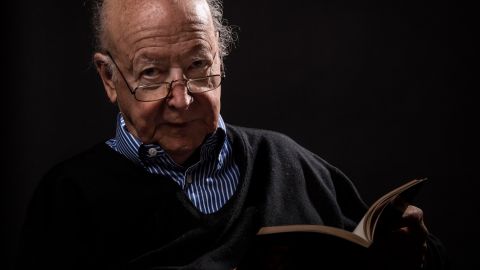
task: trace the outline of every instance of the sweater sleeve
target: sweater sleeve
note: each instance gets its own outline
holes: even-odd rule
[[[340,170],[315,154],[303,148],[302,158],[305,160],[303,171],[307,176],[306,178],[312,198],[325,191],[320,189],[327,189],[331,195],[331,202],[329,206],[337,209],[340,220],[338,224],[326,224],[338,226],[351,232],[355,227],[367,210],[367,206],[362,198],[353,182]],[[323,200],[315,203],[316,208],[320,211],[326,212]],[[313,183],[324,183],[320,186]]]
[[[352,231],[365,213],[369,207],[366,205],[356,187],[350,179],[341,171],[337,168],[325,162],[324,162],[329,171],[336,194],[337,203],[338,203],[341,209],[343,216],[343,221],[345,226],[348,230]]]

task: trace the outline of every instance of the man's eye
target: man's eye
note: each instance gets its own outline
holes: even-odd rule
[[[204,68],[208,66],[208,62],[205,60],[196,60],[198,61],[194,61],[190,66],[190,69],[200,69]]]
[[[161,75],[161,71],[159,69],[155,68],[148,68],[142,71],[142,76],[144,77],[151,78],[155,78]]]

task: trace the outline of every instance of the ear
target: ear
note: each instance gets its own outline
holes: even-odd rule
[[[117,94],[115,86],[113,79],[113,74],[109,64],[110,60],[108,56],[97,52],[97,53],[94,54],[94,61],[97,71],[101,78],[104,86],[104,88],[109,99],[112,103],[115,103],[117,99]]]

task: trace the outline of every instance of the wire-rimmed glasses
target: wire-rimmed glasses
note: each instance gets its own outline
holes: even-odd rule
[[[111,52],[106,52],[111,59],[131,93],[137,101],[146,102],[157,101],[168,97],[172,89],[175,82],[182,82],[186,87],[188,92],[192,94],[196,94],[211,91],[216,89],[220,86],[222,79],[223,75],[218,74],[205,76],[196,78],[190,78],[175,80],[168,82],[167,81],[163,82],[146,84],[141,84],[136,87],[132,89],[119,67],[110,53]]]

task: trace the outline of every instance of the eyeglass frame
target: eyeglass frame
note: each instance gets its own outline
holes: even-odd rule
[[[177,82],[182,81],[189,94],[196,94],[203,93],[215,90],[220,86],[223,78],[225,78],[225,73],[223,69],[223,64],[221,67],[221,74],[217,74],[211,75],[195,78],[186,78],[169,81],[165,81],[156,83],[146,84],[140,84],[136,86],[133,90],[132,88],[121,70],[114,59],[112,55],[109,51],[105,51],[114,64],[116,68],[119,72],[122,78],[130,92],[138,102],[153,102],[161,100],[169,97],[173,89],[173,83]],[[147,87],[154,85],[168,85],[168,92],[164,97],[152,100],[142,100],[138,99],[136,94],[137,90],[141,87]],[[220,76],[220,81],[217,87],[201,92],[192,92],[188,85],[189,82],[199,80],[206,79],[211,77],[215,77]],[[216,55],[218,52],[214,54]]]

